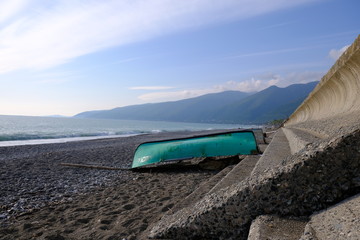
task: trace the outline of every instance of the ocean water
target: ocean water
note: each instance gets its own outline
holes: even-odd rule
[[[226,129],[258,127],[254,126],[231,124],[211,124],[189,123],[150,121],[120,120],[98,119],[61,118],[45,117],[10,116],[0,115],[0,146],[9,146],[35,144],[41,144],[73,141],[115,137],[124,137],[139,134],[178,131],[194,131],[205,130]]]

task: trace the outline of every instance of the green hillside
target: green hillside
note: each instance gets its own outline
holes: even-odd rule
[[[236,91],[228,91],[219,93],[209,94],[194,98],[179,101],[137,105],[117,108],[110,110],[82,112],[74,117],[82,118],[99,118],[116,119],[139,120],[164,121],[191,122],[222,123],[261,124],[276,119],[283,119],[288,117],[299,105],[313,89],[318,82],[312,82],[305,84],[296,84],[283,88],[272,86],[262,91],[253,94]]]

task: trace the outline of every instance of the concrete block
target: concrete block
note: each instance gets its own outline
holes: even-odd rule
[[[305,150],[293,155],[287,164],[277,166],[263,174],[253,175],[242,181],[220,190],[215,193],[206,195],[203,199],[192,206],[182,209],[171,215],[165,216],[150,230],[149,238],[188,239],[247,239],[250,223],[260,215],[275,215],[284,216],[288,215],[299,216],[305,216],[328,207],[356,189],[360,186],[360,161],[360,146],[352,143],[360,141],[360,129],[350,134],[333,139],[308,145]]]
[[[285,135],[288,140],[291,152],[291,154],[294,154],[305,148],[308,144],[318,141],[322,139],[317,136],[316,136],[309,131],[293,128],[282,128],[283,131]]]
[[[360,239],[360,194],[345,200],[336,205],[312,215],[310,220],[303,235],[302,234],[301,240],[317,238],[315,239],[320,240],[356,240]]]
[[[214,193],[233,184],[238,183],[249,177],[254,167],[258,161],[260,157],[261,156],[255,155],[249,155],[251,156],[247,156],[239,163],[220,181],[209,191],[209,194]]]
[[[256,218],[252,223],[250,228],[249,235],[247,240],[298,240],[302,235],[307,221],[303,219],[298,219],[282,218],[277,216],[267,215],[263,215]]]
[[[283,129],[279,129],[268,146],[255,166],[251,174],[252,175],[257,175],[262,174],[268,169],[275,168],[281,165],[283,159],[291,155],[291,152],[288,140],[285,135],[283,131]]]

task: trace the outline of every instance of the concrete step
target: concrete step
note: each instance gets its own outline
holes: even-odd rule
[[[302,236],[300,240],[308,240],[312,239],[321,240],[333,239],[340,240],[356,240],[360,239],[360,194],[345,200],[334,206],[322,211],[316,213],[311,216],[311,220],[309,222],[306,226],[305,231]]]
[[[178,211],[181,209],[192,205],[203,198],[211,189],[235,167],[234,165],[230,165],[222,170],[218,173],[206,181],[200,184],[198,188],[194,190],[194,191],[181,201],[176,204],[168,213],[169,214],[173,214],[173,213]]]
[[[344,136],[340,136],[329,143],[326,139],[309,147],[306,152],[302,151],[293,155],[289,154],[290,150],[287,139],[281,129],[276,135],[255,167],[259,167],[259,163],[263,165],[265,171],[258,171],[259,175],[255,174],[237,183],[221,189],[217,193],[207,194],[198,202],[171,215],[166,215],[151,228],[149,237],[162,239],[166,238],[185,239],[247,239],[249,228],[252,221],[260,215],[269,214],[284,216],[285,215],[305,216],[321,209],[328,207],[332,202],[342,198],[346,192],[355,191],[360,184],[359,177],[360,162],[358,160],[360,156],[359,146],[351,143],[359,143],[360,131],[357,130]],[[263,159],[266,154],[273,159]],[[289,163],[285,165],[283,160]],[[270,147],[274,146],[271,152]],[[270,171],[267,167],[271,167]]]
[[[257,144],[266,144],[265,134],[264,133],[262,129],[260,128],[256,129],[252,129],[253,132],[257,142]]]
[[[322,139],[319,135],[316,135],[309,131],[303,129],[291,128],[283,128],[283,131],[289,143],[291,154],[294,154],[298,152],[304,148],[309,144],[313,143]]]
[[[209,194],[219,191],[219,190],[227,187],[235,183],[238,183],[249,177],[254,167],[258,161],[260,157],[259,155],[251,155],[247,156],[239,163],[223,178],[209,191]]]
[[[283,129],[279,129],[273,137],[270,143],[255,166],[251,174],[252,175],[258,175],[264,173],[267,169],[274,168],[278,167],[281,163],[284,158],[288,157],[291,153],[290,146],[288,140],[285,135],[283,131]]]
[[[281,218],[277,216],[269,215],[261,215],[252,222],[247,240],[298,240],[302,235],[307,222],[306,220],[297,218]]]
[[[248,240],[327,240],[331,239],[336,240],[356,240],[360,239],[360,193],[335,205],[327,209],[315,213],[310,217],[310,221],[305,219],[293,218],[283,218],[271,215],[262,215],[256,218],[252,223],[249,231]]]
[[[172,214],[181,209],[192,205],[199,201],[207,194],[215,192],[232,184],[240,181],[245,178],[249,176],[256,163],[260,157],[259,155],[250,155],[252,156],[247,156],[236,165],[229,166],[225,168],[214,176],[199,185],[199,187],[195,190],[183,200],[176,204],[171,210],[168,214]]]

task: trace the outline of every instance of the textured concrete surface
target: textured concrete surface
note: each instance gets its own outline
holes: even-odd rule
[[[295,124],[287,127],[295,128],[300,129],[303,131],[307,131],[312,134],[322,139],[329,138],[352,132],[360,128],[360,111],[356,111],[348,113],[334,116],[334,117],[325,118],[320,120],[311,120]],[[360,78],[359,81],[360,83]],[[359,97],[360,99],[360,94]]]
[[[229,166],[211,178],[207,181],[203,183],[193,192],[182,201],[176,204],[171,210],[167,212],[167,215],[171,215],[182,209],[187,208],[192,206],[209,194],[215,193],[233,184],[241,181],[249,177],[257,161],[259,160],[260,156],[256,155],[252,155],[250,156],[246,156],[241,162],[234,166]]]
[[[258,144],[265,144],[266,142],[266,141],[263,130],[259,128],[260,129],[252,129],[255,136],[256,140]]]
[[[316,142],[322,139],[308,131],[300,130],[302,129],[290,128],[282,128],[283,131],[289,143],[291,154],[294,154],[305,148],[306,146],[307,145],[311,143]]]
[[[334,206],[320,212],[313,214],[310,221],[307,225],[304,233],[301,238],[301,240],[308,240],[312,239],[321,240],[356,240],[360,239],[360,194],[357,195],[342,202]]]
[[[234,168],[234,166],[228,166],[214,176],[212,177],[208,180],[199,185],[199,187],[184,199],[176,204],[171,210],[170,213],[173,213],[184,208],[192,205],[203,198],[210,190]]]
[[[246,157],[238,164],[223,178],[208,192],[209,194],[214,193],[231,185],[240,182],[244,180],[251,175],[251,173],[254,168],[260,157],[260,156],[256,155],[252,155]]]
[[[272,140],[269,145],[264,152],[252,171],[252,175],[257,175],[262,174],[268,170],[266,169],[270,169],[275,167],[281,164],[282,160],[292,154],[291,153],[289,143],[283,131],[283,129],[279,129],[273,137]]]
[[[252,222],[248,236],[248,240],[298,240],[302,235],[304,231],[305,226],[307,222],[306,220],[302,219],[281,218],[277,216],[263,215],[258,217]]]
[[[274,168],[263,174],[251,176],[248,180],[232,185],[213,194],[208,195],[191,207],[185,208],[171,215],[166,216],[151,230],[150,237],[154,238],[185,239],[246,239],[251,221],[260,215],[266,214],[302,216],[310,215],[314,212],[328,207],[352,194],[354,190],[360,187],[360,146],[352,143],[360,141],[360,131],[356,131],[350,134],[308,145],[306,148],[282,162],[281,166]]]
[[[317,120],[321,119],[349,113],[351,112],[360,110],[360,85],[359,81],[360,71],[360,34],[354,42],[336,62],[315,88],[304,101],[290,117],[284,126],[289,126],[294,124],[311,120]]]

